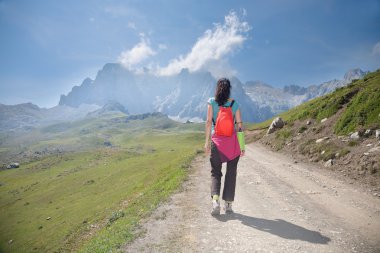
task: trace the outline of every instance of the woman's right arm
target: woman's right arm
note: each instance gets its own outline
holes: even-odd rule
[[[211,104],[208,104],[207,116],[205,130],[205,143],[204,147],[205,153],[210,153],[210,138],[212,125],[212,121],[213,113]]]

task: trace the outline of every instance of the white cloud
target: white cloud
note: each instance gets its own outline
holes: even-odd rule
[[[123,51],[118,58],[118,61],[126,68],[132,70],[138,64],[142,62],[151,56],[155,55],[156,53],[150,46],[148,41],[142,36],[140,42],[131,49],[129,50]]]
[[[159,44],[158,47],[160,50],[164,50],[168,49],[167,45],[163,44]]]
[[[373,48],[372,53],[373,55],[378,54],[380,54],[380,42],[379,42],[375,44]]]
[[[133,22],[128,22],[128,27],[134,30],[138,29],[136,28],[136,24]]]
[[[191,72],[202,69],[206,69],[216,76],[225,71],[231,73],[231,69],[224,69],[229,67],[225,60],[229,54],[231,54],[236,48],[240,47],[247,38],[246,33],[251,29],[247,22],[242,22],[235,12],[230,12],[225,18],[225,22],[222,24],[216,23],[213,29],[207,30],[197,41],[187,55],[178,57],[174,59],[172,59],[166,67],[159,68],[156,70],[156,74],[161,75],[168,76],[180,73],[183,68],[187,68]]]

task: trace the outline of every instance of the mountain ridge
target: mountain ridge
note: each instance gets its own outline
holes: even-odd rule
[[[177,75],[161,77],[148,73],[135,74],[117,63],[108,63],[97,73],[95,80],[85,79],[80,86],[76,86],[66,95],[61,95],[59,105],[65,105],[77,107],[81,104],[95,104],[102,106],[110,100],[117,101],[125,107],[133,114],[138,114],[158,111],[166,114],[181,121],[191,120],[196,121],[204,121],[207,109],[206,100],[214,95],[214,91],[217,80],[207,71],[190,72],[185,68]],[[291,108],[315,97],[323,95],[345,85],[355,78],[361,78],[366,72],[359,69],[353,69],[346,73],[343,80],[336,79],[317,85],[313,85],[306,88],[295,85],[286,86],[282,89],[274,88],[270,85],[260,81],[247,82],[243,84],[237,77],[231,77],[232,95],[241,105],[244,121],[253,122],[261,122]]]
[[[353,80],[362,78],[370,72],[359,69],[351,69],[346,72],[341,80],[335,79],[328,81],[318,85],[311,85],[307,87],[304,87],[296,85],[289,85],[282,88],[277,88],[261,81],[249,81],[244,84],[244,89],[253,101],[262,106],[269,106],[274,115],[278,114],[316,97],[322,96],[348,84]]]
[[[98,113],[102,114],[111,108],[106,108],[102,111],[102,107],[112,102],[121,104],[117,108],[125,108],[128,114],[140,114],[156,112],[161,112],[178,121],[184,122],[188,121],[201,122],[205,120],[207,108],[207,100],[214,95],[216,80],[210,73],[205,71],[191,72],[185,69],[175,76],[159,77],[148,73],[136,74],[126,69],[118,63],[107,63],[99,70],[95,79],[85,78],[80,85],[73,86],[70,92],[66,95],[62,94],[57,106],[50,108],[41,108],[31,103],[25,103],[17,105],[0,105],[0,130],[22,129],[26,130],[38,126],[82,118],[94,112],[93,116]],[[308,87],[303,87],[295,85],[289,85],[282,88],[276,88],[262,81],[249,81],[243,84],[237,77],[230,78],[232,86],[232,97],[238,101],[242,109],[243,120],[247,122],[261,122],[291,108],[311,99],[328,93],[338,88],[346,85],[351,80],[362,78],[366,72],[359,69],[353,69],[346,72],[343,80],[336,79],[317,85],[312,85]]]
[[[114,63],[108,63],[98,73],[94,80],[86,79],[80,86],[76,86],[66,95],[62,95],[60,100],[59,105],[78,106],[81,104],[95,104],[102,106],[109,100],[113,100],[118,102],[128,109],[131,114],[138,114],[157,111],[164,113],[172,117],[177,117],[185,121],[189,119],[205,120],[207,108],[207,100],[214,95],[216,80],[210,73],[205,71],[189,72],[186,68],[176,75],[165,77],[156,76],[148,73],[142,74],[135,74],[124,68],[120,64]],[[248,121],[260,122],[268,117],[269,110],[265,107],[261,108],[248,97],[243,88],[243,85],[238,78],[232,78],[232,96],[241,104],[243,117]]]

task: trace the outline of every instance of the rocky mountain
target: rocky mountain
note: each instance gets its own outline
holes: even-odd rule
[[[358,69],[354,69],[348,71],[344,76],[342,80],[335,79],[318,85],[312,85],[306,88],[295,85],[286,86],[283,88],[276,88],[260,81],[251,81],[244,84],[243,88],[252,100],[261,108],[267,108],[269,107],[273,115],[278,114],[311,99],[330,93],[338,88],[346,85],[355,79],[360,79],[368,73]]]
[[[160,112],[168,115],[172,118],[182,120],[201,121],[205,119],[207,107],[207,103],[208,98],[213,96],[216,83],[216,79],[208,72],[202,71],[190,73],[187,69],[184,69],[177,75],[166,77],[156,76],[148,73],[136,74],[124,68],[120,64],[114,63],[108,63],[97,74],[95,80],[85,79],[80,86],[76,86],[66,95],[62,95],[59,104],[69,106],[76,107],[82,104],[95,104],[99,106],[104,106],[109,100],[116,101],[125,107],[132,114],[138,114],[152,112]],[[231,78],[232,88],[232,96],[240,103],[244,121],[259,122],[272,116],[271,112],[269,107],[259,106],[247,96],[240,81],[236,78]]]
[[[156,76],[149,73],[134,73],[115,63],[107,63],[97,74],[94,80],[87,78],[78,86],[74,86],[67,95],[61,95],[59,105],[49,109],[41,108],[30,103],[15,105],[0,105],[0,130],[21,129],[28,129],[38,126],[51,124],[67,120],[74,120],[89,116],[94,116],[115,111],[121,112],[125,114],[140,114],[156,112],[160,112],[175,120],[185,122],[189,120],[197,122],[205,120],[208,98],[214,95],[216,80],[208,71],[190,72],[184,68],[179,74],[167,77]],[[286,86],[281,89],[259,81],[253,81],[242,84],[239,79],[235,77],[231,78],[232,90],[232,96],[241,104],[243,120],[250,122],[260,122],[311,99],[331,92],[340,87],[344,86],[352,80],[362,78],[366,73],[357,68],[347,72],[342,80],[334,80],[317,85],[313,85],[307,88],[294,85]]]

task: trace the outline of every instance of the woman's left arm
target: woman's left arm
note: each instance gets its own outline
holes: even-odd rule
[[[241,114],[240,108],[236,111],[235,115],[236,123],[238,127],[238,131],[241,131],[239,130],[243,131],[243,124]],[[245,152],[245,150],[242,150],[241,152],[241,156],[244,156]]]
[[[238,127],[238,131],[239,129],[243,130],[243,123],[242,121],[240,108],[236,111],[235,115],[236,123]]]

